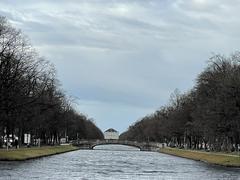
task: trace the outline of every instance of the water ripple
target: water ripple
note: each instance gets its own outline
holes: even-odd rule
[[[44,158],[22,162],[0,162],[0,180],[7,180],[9,179],[14,180],[39,179],[43,180],[50,179],[59,180],[57,179],[90,180],[95,179],[99,180],[126,179],[137,179],[135,180],[147,179],[151,180],[158,179],[164,179],[168,180],[181,179],[188,180],[192,179],[196,180],[200,179],[219,180],[217,179],[230,180],[240,180],[240,169],[236,168],[228,168],[210,165],[200,162],[190,160],[153,152],[129,151],[116,151],[116,146],[114,151],[107,150],[81,150]]]

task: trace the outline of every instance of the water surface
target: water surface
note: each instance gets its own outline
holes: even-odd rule
[[[228,168],[217,166],[207,164],[182,158],[172,156],[154,152],[143,152],[131,147],[112,145],[108,145],[106,146],[99,146],[94,149],[96,150],[81,150],[58,155],[22,162],[0,162],[0,180],[9,180],[46,179],[80,179],[84,180],[91,179],[100,179],[104,180],[113,179],[142,179],[146,180],[163,179],[169,180],[174,179],[192,179],[196,180],[200,179],[205,180],[217,180],[221,179],[232,180],[240,180],[240,169],[236,168]]]

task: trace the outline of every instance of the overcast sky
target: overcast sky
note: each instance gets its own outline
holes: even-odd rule
[[[52,0],[46,1],[26,0],[22,1],[12,0],[1,0],[0,5],[0,15],[6,16],[14,26],[21,29],[29,38],[39,53],[54,64],[58,73],[58,78],[61,82],[63,89],[70,95],[78,98],[77,109],[95,120],[96,123],[103,131],[110,127],[122,132],[137,120],[146,115],[153,112],[160,107],[168,103],[169,95],[177,88],[182,92],[190,90],[194,85],[196,77],[204,68],[209,57],[214,53],[229,54],[239,50],[240,40],[240,0],[148,0]]]

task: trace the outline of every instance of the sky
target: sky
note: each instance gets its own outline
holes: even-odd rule
[[[76,109],[94,120],[97,126],[103,131],[111,127],[121,132],[125,131],[129,126],[146,115],[152,113],[169,102],[170,95],[177,87],[182,93],[189,91],[194,85],[198,74],[205,68],[210,57],[217,53],[228,55],[239,50],[240,38],[239,34],[240,30],[240,0],[116,0],[43,0],[39,1],[31,0],[0,0],[0,15],[7,17],[14,27],[21,29],[28,37],[39,54],[54,64],[57,71],[57,76],[61,83],[63,88],[68,95],[76,98]]]

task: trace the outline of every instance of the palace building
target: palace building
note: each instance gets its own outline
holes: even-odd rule
[[[111,128],[107,130],[104,132],[104,139],[107,140],[115,140],[119,139],[119,135],[118,131],[117,131],[114,129]]]

